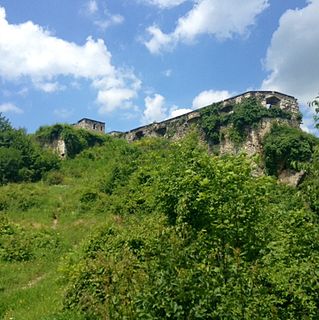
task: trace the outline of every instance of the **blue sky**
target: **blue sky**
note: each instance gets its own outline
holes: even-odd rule
[[[319,0],[291,0],[287,1],[269,0],[66,0],[0,0],[0,111],[17,127],[23,127],[32,132],[42,125],[60,122],[73,123],[84,117],[105,121],[107,130],[128,130],[146,123],[165,119],[248,90],[275,90],[295,96],[303,106],[319,93]],[[302,107],[305,116],[303,128],[311,131],[311,111],[308,107]]]

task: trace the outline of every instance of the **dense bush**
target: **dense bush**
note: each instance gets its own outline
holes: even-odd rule
[[[18,130],[11,127],[10,122],[0,115],[0,184],[4,184],[9,182],[30,181],[35,181],[41,179],[45,172],[59,168],[59,159],[51,152],[47,150],[42,150],[39,145],[32,141],[31,137],[27,135],[23,129]]]
[[[274,125],[269,133],[265,137],[263,143],[265,165],[268,174],[277,176],[278,172],[284,169],[299,169],[305,163],[311,160],[315,146],[319,144],[319,139],[298,129],[281,125]]]
[[[317,145],[314,152],[312,156],[312,161],[306,166],[307,174],[305,179],[303,183],[301,184],[300,189],[304,194],[311,208],[319,215],[319,145]]]
[[[39,128],[35,134],[36,141],[39,141],[41,145],[47,145],[53,142],[58,139],[63,139],[66,145],[68,157],[72,158],[88,147],[92,147],[96,145],[102,145],[108,138],[107,136],[88,131],[89,130],[79,129],[67,124],[56,124],[52,126],[43,126]]]
[[[28,261],[46,254],[53,250],[56,250],[59,246],[59,241],[56,235],[52,231],[46,230],[38,230],[34,231],[26,230],[17,224],[10,222],[2,213],[0,216],[0,260],[9,262],[20,261]]]
[[[102,228],[88,241],[83,244],[80,251],[69,256],[63,266],[67,290],[64,303],[66,309],[82,313],[90,319],[205,319],[318,319],[319,302],[316,270],[319,259],[318,217],[304,205],[302,196],[288,187],[278,186],[274,180],[268,177],[254,178],[251,174],[251,164],[243,157],[211,157],[192,135],[182,142],[157,150],[148,149],[147,143],[139,142],[139,148],[145,151],[138,159],[138,169],[126,176],[127,185],[115,184],[106,205],[118,200],[123,208],[115,222]],[[83,196],[83,201],[89,201],[93,198],[90,194]],[[118,157],[118,164],[125,162],[125,158]]]

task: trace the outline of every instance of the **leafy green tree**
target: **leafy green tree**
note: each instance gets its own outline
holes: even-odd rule
[[[22,159],[21,152],[14,148],[10,148],[0,147],[0,185],[9,182],[15,182],[19,180],[19,168],[21,168],[22,163]]]
[[[4,117],[0,111],[0,132],[3,132],[8,131],[12,129],[11,125],[8,119],[5,116]]]
[[[298,129],[287,126],[279,125],[274,125],[269,133],[265,137],[263,142],[265,166],[268,174],[277,176],[280,171],[284,169],[297,169],[302,166],[302,164],[311,160],[315,147],[319,142],[317,138]]]
[[[8,182],[29,181],[35,181],[41,179],[44,173],[52,169],[58,169],[60,160],[51,152],[41,149],[23,129],[14,129],[6,118],[1,116],[0,119],[0,185]]]

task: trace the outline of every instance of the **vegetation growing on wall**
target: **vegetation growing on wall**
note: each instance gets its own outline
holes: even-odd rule
[[[58,139],[64,140],[68,152],[68,156],[72,158],[77,154],[87,148],[103,144],[107,140],[107,136],[88,131],[88,130],[77,128],[67,124],[56,124],[52,126],[41,126],[35,134],[35,138],[43,145],[48,145]]]
[[[216,103],[201,110],[201,119],[200,126],[204,131],[208,139],[211,144],[219,144],[222,137],[221,127],[229,127],[229,136],[233,141],[238,143],[243,142],[249,129],[253,127],[257,127],[261,120],[267,118],[273,118],[292,119],[292,113],[283,110],[278,107],[274,106],[268,109],[263,106],[256,98],[247,98],[238,103],[224,107],[222,103]],[[222,111],[224,108],[228,109],[226,113]]]

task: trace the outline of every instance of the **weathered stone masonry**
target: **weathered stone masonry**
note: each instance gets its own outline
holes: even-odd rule
[[[157,122],[122,133],[118,132],[112,132],[111,134],[115,136],[119,136],[131,141],[139,140],[143,137],[163,137],[175,140],[180,138],[185,135],[190,127],[194,124],[199,124],[201,111],[210,106],[207,106],[202,108],[177,117],[173,118],[157,123]],[[297,101],[294,97],[273,91],[250,91],[220,102],[223,104],[222,112],[231,113],[233,104],[239,103],[245,98],[254,97],[260,101],[265,108],[278,107],[285,111],[291,112],[293,116],[291,120],[286,120],[280,119],[281,122],[287,122],[290,126],[299,127],[299,109]],[[270,129],[272,123],[280,120],[272,119],[266,119],[260,123],[260,132],[257,130],[252,130],[249,134],[247,145],[242,147],[249,155],[259,151],[260,144],[260,140]],[[225,141],[220,147],[220,153],[234,152],[234,148],[230,145],[230,141]],[[249,147],[250,143],[253,147]]]
[[[73,125],[76,127],[81,128],[97,132],[104,133],[105,133],[105,123],[103,122],[98,121],[86,118],[84,118],[80,120],[75,124]]]

